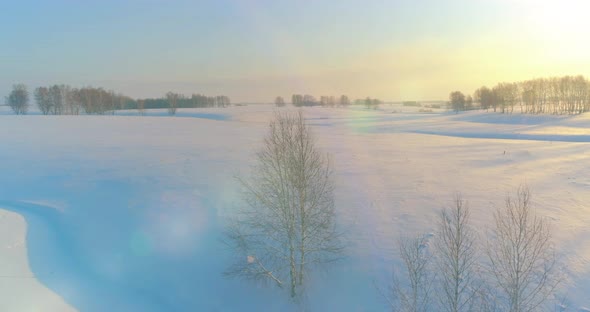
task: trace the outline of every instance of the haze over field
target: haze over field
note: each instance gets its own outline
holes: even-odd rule
[[[0,1],[0,208],[0,311],[139,311],[215,311],[578,312],[590,312],[590,72],[590,2],[581,0],[203,0]]]
[[[585,15],[590,9],[588,2],[581,0],[531,0],[367,1],[355,0],[333,1],[255,1],[233,0],[209,1],[119,1],[115,0],[84,2],[58,0],[54,1],[2,1],[0,11],[7,13],[0,21],[0,60],[0,94],[7,94],[12,83],[25,83],[31,87],[63,83],[78,87],[90,85],[113,89],[136,98],[156,97],[171,91],[185,93],[226,94],[236,102],[270,102],[275,95],[289,96],[294,93],[325,94],[347,94],[355,99],[372,96],[385,100],[445,100],[451,90],[457,88],[470,92],[480,86],[539,77],[584,74],[590,73],[590,45],[586,39],[590,21]]]

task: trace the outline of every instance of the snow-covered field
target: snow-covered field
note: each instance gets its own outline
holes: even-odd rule
[[[283,311],[289,300],[274,288],[223,278],[229,252],[220,241],[224,221],[240,204],[234,175],[246,175],[275,108],[264,104],[222,109],[180,109],[178,117],[167,117],[163,111],[137,116],[132,110],[113,116],[16,116],[0,113],[0,209],[0,277],[0,311],[68,311]],[[396,242],[400,234],[433,233],[439,208],[450,203],[454,192],[460,191],[473,208],[473,222],[482,235],[492,224],[492,209],[504,204],[504,196],[525,181],[531,187],[537,212],[551,219],[555,241],[568,277],[563,289],[573,311],[590,305],[590,116],[548,116],[508,115],[480,112],[451,113],[439,112],[426,114],[385,105],[375,111],[359,108],[305,108],[305,115],[317,137],[319,146],[333,156],[336,180],[336,204],[338,224],[346,233],[349,257],[312,277],[306,305],[315,311],[378,311],[387,310],[374,284],[385,288],[398,261]]]

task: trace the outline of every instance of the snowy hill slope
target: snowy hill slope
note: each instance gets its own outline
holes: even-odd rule
[[[179,110],[186,118],[159,116],[133,116],[135,112],[118,112],[119,116],[0,116],[0,208],[21,214],[28,223],[26,243],[17,248],[28,253],[28,264],[36,279],[75,308],[84,311],[124,310],[131,311],[203,310],[207,311],[280,310],[291,304],[274,289],[222,278],[229,252],[220,242],[223,224],[240,203],[234,175],[248,173],[254,151],[261,142],[274,107],[258,105],[225,109]],[[552,220],[555,240],[569,274],[564,291],[574,307],[590,306],[590,181],[590,116],[527,116],[472,112],[456,114],[391,113],[386,105],[381,110],[306,108],[304,112],[318,139],[319,147],[333,155],[336,180],[336,208],[339,225],[345,230],[349,246],[347,259],[312,277],[307,304],[314,310],[380,311],[386,309],[373,284],[385,287],[394,266],[399,264],[396,242],[400,234],[433,232],[439,208],[450,203],[454,192],[461,191],[472,207],[475,226],[482,231],[491,226],[492,208],[502,205],[506,194],[524,181],[531,187],[538,212]],[[39,286],[22,285],[22,291],[41,297]],[[24,223],[12,230],[24,234]]]

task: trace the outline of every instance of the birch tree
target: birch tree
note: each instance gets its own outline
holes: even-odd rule
[[[14,113],[18,115],[22,114],[26,114],[28,110],[29,100],[29,94],[27,88],[24,84],[15,84],[11,92],[6,98],[6,102],[8,106],[10,106]]]
[[[226,272],[227,276],[267,281],[287,290],[291,298],[295,299],[300,296],[307,276],[313,267],[336,260],[341,256],[342,247],[335,227],[332,170],[328,156],[321,153],[316,147],[315,139],[304,120],[303,114],[300,110],[298,113],[278,113],[270,124],[269,131],[262,148],[257,154],[252,176],[248,179],[238,179],[244,190],[244,202],[245,206],[227,228],[226,242],[235,252],[235,262]]]
[[[556,265],[556,258],[551,240],[551,234],[548,222],[537,215],[531,206],[531,193],[527,186],[520,186],[514,197],[508,196],[505,203],[505,207],[497,210],[494,215],[495,227],[493,232],[495,239],[488,243],[487,254],[490,266],[489,270],[505,302],[505,311],[520,312],[538,311],[552,294],[559,282]]]
[[[178,107],[178,104],[179,94],[171,92],[169,92],[166,94],[166,98],[168,103],[168,111],[169,115],[175,115]]]
[[[477,260],[476,235],[470,225],[470,209],[468,203],[464,201],[460,194],[455,194],[452,208],[445,208],[441,211],[440,216],[437,235],[435,240],[436,260],[440,285],[439,297],[442,311],[454,312],[465,311],[472,311],[477,304],[478,282],[476,266]]]
[[[279,97],[276,97],[274,102],[277,107],[283,107],[285,106],[285,102],[283,98],[281,96],[277,96]]]
[[[137,109],[140,116],[144,116],[145,114],[145,101],[142,99],[138,99],[137,102]]]
[[[427,251],[428,241],[428,236],[422,235],[414,238],[402,237],[399,241],[399,250],[402,263],[402,273],[394,276],[392,285],[389,294],[386,298],[392,311],[399,312],[424,312],[431,311],[432,307],[433,287],[434,275],[432,271],[431,255]],[[405,279],[400,279],[397,275],[405,277]]]
[[[43,115],[46,115],[50,113],[51,109],[51,99],[49,91],[49,89],[45,87],[39,87],[35,89],[34,94],[35,99],[39,109]]]

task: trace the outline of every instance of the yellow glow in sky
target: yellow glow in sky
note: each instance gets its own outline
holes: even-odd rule
[[[0,40],[3,44],[0,54],[0,94],[6,94],[13,83],[23,82],[32,89],[38,86],[63,83],[75,86],[93,85],[115,90],[134,97],[159,97],[170,91],[184,93],[225,94],[235,102],[269,102],[279,95],[289,99],[294,92],[318,96],[347,94],[352,98],[376,97],[385,100],[445,100],[450,92],[457,89],[470,94],[479,86],[542,77],[566,75],[590,75],[590,1],[574,0],[415,0],[253,1],[248,0],[147,2],[125,0],[85,3],[58,0],[31,6],[17,0],[6,5],[11,14],[0,20],[0,29],[15,29],[0,33]]]

